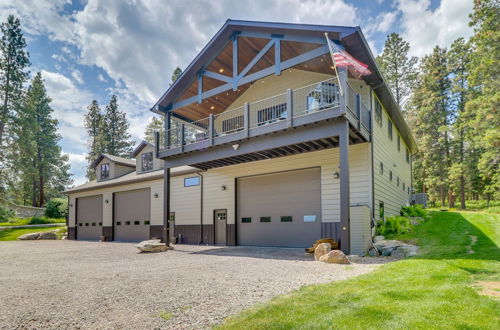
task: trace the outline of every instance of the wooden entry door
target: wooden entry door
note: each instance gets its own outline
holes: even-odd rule
[[[226,239],[227,235],[226,231],[227,225],[227,210],[223,209],[218,209],[220,210],[214,210],[214,217],[215,237],[215,241],[216,245],[226,245]]]

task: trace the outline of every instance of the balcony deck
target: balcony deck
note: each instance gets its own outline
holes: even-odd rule
[[[364,105],[360,96],[347,84],[343,94],[340,93],[334,77],[327,80],[293,90],[289,89],[286,93],[280,94],[233,109],[228,110],[194,122],[177,122],[168,130],[157,134],[157,158],[167,159],[173,157],[177,158],[183,154],[196,152],[201,153],[211,148],[229,144],[236,144],[241,141],[280,132],[292,131],[299,128],[341,118],[345,118],[349,123],[349,137],[352,143],[371,141],[371,113],[368,107]],[[322,148],[334,146],[335,141],[321,139],[316,141],[302,141],[310,143],[309,148]]]

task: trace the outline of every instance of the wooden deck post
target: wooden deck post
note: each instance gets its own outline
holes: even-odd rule
[[[170,168],[165,167],[164,172],[164,204],[163,211],[164,209],[163,222],[163,242],[168,245],[169,243],[170,232],[171,230],[169,226],[170,205],[171,177],[171,173]]]
[[[214,138],[213,140],[214,134],[214,119],[213,114],[210,114],[209,117],[209,123],[208,127],[209,133],[208,131],[208,136],[210,143],[211,146],[213,146],[214,142]]]
[[[292,127],[293,125],[293,94],[292,89],[287,89],[286,96],[287,117],[288,127]]]
[[[349,123],[346,121],[343,126],[339,135],[340,166],[340,233],[340,246],[342,251],[346,254],[350,254],[350,191],[349,168]]]
[[[247,101],[247,103],[244,103],[244,125],[245,135],[248,139],[249,135],[250,123],[250,105]]]
[[[339,103],[341,111],[341,112],[346,113],[346,104],[348,99],[347,80],[347,69],[344,67],[338,67],[337,70],[339,77],[338,76],[340,83],[341,86],[339,86],[343,93],[343,95],[340,95]]]

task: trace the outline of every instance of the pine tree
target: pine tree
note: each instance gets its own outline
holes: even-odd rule
[[[131,140],[131,136],[128,132],[129,124],[126,118],[126,114],[122,112],[118,109],[117,98],[115,94],[111,98],[109,103],[106,108],[103,118],[103,152],[117,156],[128,158],[133,146],[133,141]]]
[[[148,124],[145,131],[144,136],[144,140],[145,140],[150,143],[155,143],[155,139],[154,135],[156,131],[160,132],[164,130],[164,118],[152,117],[151,121]]]
[[[171,78],[172,83],[170,84],[172,84],[180,77],[182,73],[182,69],[180,67],[176,67],[176,68],[173,72]]]
[[[474,132],[474,144],[480,151],[477,168],[481,177],[483,192],[488,200],[499,197],[500,193],[500,116],[499,112],[500,106],[500,69],[498,63],[500,63],[500,3],[496,0],[485,0],[481,1],[475,0],[470,24],[474,29],[475,33],[472,39],[475,50],[470,65],[470,77],[469,82],[473,91],[470,99],[466,104],[466,112],[470,119],[470,124]]]
[[[88,112],[85,114],[84,125],[86,129],[88,136],[88,152],[86,158],[88,165],[86,175],[89,180],[95,180],[95,171],[92,170],[90,166],[100,155],[103,151],[103,116],[100,109],[97,101],[93,100],[87,108]]]
[[[7,159],[6,151],[10,149],[6,140],[10,125],[21,102],[23,94],[23,83],[27,81],[28,75],[27,68],[30,64],[29,59],[29,55],[26,50],[26,43],[20,25],[20,21],[12,15],[9,15],[6,22],[0,25],[1,36],[0,41],[0,147],[0,195],[4,195],[6,188],[5,184],[11,181],[12,177],[12,167],[8,164],[12,164],[12,159]]]
[[[378,56],[376,60],[382,70],[400,109],[404,109],[406,102],[411,94],[412,90],[415,86],[417,75],[417,67],[418,57],[410,57],[408,54],[410,47],[409,43],[405,41],[396,33],[390,33],[385,41],[383,53]]]
[[[43,206],[47,199],[47,195],[58,195],[73,182],[70,180],[68,156],[61,154],[61,148],[58,144],[61,138],[57,131],[58,121],[52,118],[52,109],[50,105],[51,100],[46,91],[41,74],[37,73],[28,89],[22,106],[19,110],[14,126],[17,139],[18,152],[17,157],[17,164],[20,169],[20,181],[25,201],[29,195],[32,206]]]

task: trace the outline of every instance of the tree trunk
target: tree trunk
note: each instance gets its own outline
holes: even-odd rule
[[[464,210],[466,209],[465,198],[465,179],[463,175],[461,175],[460,180],[460,199],[461,209]]]
[[[443,185],[442,184],[440,188],[441,202],[441,207],[445,207],[446,205],[446,201],[445,190]]]
[[[34,207],[38,206],[36,205],[37,199],[36,201],[37,192],[36,194],[37,188],[37,184],[35,180],[33,180],[32,185],[33,189],[31,199],[31,203],[33,207]]]
[[[44,203],[44,179],[43,175],[40,175],[39,180],[39,187],[40,185],[39,194],[39,207],[43,207]]]

